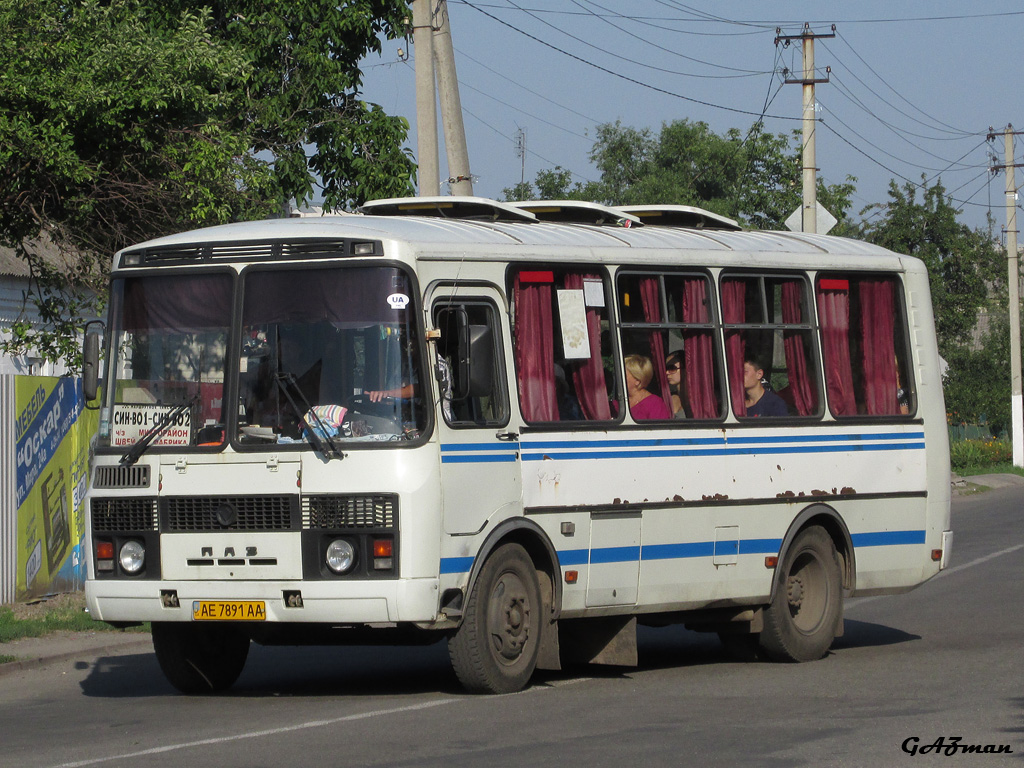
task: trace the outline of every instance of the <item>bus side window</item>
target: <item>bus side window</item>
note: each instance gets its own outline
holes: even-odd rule
[[[827,389],[830,409],[834,417],[911,415],[915,409],[915,394],[908,364],[908,335],[900,281],[891,275],[847,274],[819,274],[816,293]]]
[[[673,419],[717,419],[723,416],[720,357],[717,353],[716,332],[711,285],[707,276],[702,274],[620,272],[617,281],[622,350],[625,355],[638,354],[651,359],[655,373],[646,390],[664,400]]]
[[[508,420],[508,402],[503,371],[500,361],[502,346],[494,304],[482,299],[467,299],[456,302],[445,302],[434,305],[434,325],[442,334],[436,345],[438,372],[438,387],[444,418],[449,425],[461,427],[482,426],[491,427],[505,425]]]
[[[737,418],[760,415],[811,417],[821,414],[812,314],[809,310],[808,284],[801,276],[725,273],[721,281],[723,321],[731,403]],[[756,383],[750,375],[752,369],[763,370],[762,380]],[[767,398],[748,415],[747,408],[755,406],[763,398]]]
[[[597,267],[541,269],[523,267],[512,272],[514,348],[521,412],[527,423],[599,421],[610,421],[618,416],[617,374],[611,347],[606,283]]]

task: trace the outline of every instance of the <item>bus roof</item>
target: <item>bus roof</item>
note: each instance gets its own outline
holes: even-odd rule
[[[526,208],[479,198],[397,198],[369,203],[356,215],[269,219],[260,221],[235,223],[179,233],[126,248],[120,254],[171,249],[184,253],[225,249],[218,261],[230,261],[228,244],[283,243],[326,241],[388,241],[407,244],[416,250],[433,253],[479,253],[491,247],[507,258],[512,251],[522,251],[522,257],[530,257],[526,248],[536,248],[539,257],[552,257],[554,249],[570,258],[572,250],[634,249],[627,260],[640,256],[640,250],[670,250],[708,254],[754,254],[767,259],[773,254],[795,258],[825,256],[892,258],[900,255],[868,243],[852,239],[792,232],[731,229],[724,216],[716,229],[710,224],[683,226],[607,226],[541,220]],[[662,210],[683,208],[662,206]],[[622,210],[623,219],[630,215]]]

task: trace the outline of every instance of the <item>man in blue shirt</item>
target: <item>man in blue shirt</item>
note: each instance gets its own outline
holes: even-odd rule
[[[748,356],[743,365],[744,388],[746,392],[745,401],[747,417],[775,417],[788,415],[788,409],[784,401],[774,392],[763,386],[764,368],[756,358]]]

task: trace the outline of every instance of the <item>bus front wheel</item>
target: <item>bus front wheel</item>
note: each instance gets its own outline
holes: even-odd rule
[[[152,635],[155,653],[162,671],[169,682],[180,692],[191,695],[221,692],[231,687],[240,675],[246,662],[250,644],[249,637],[235,626],[217,624],[203,625],[173,622],[153,622]]]
[[[449,641],[449,652],[454,671],[464,687],[474,693],[508,693],[520,690],[527,684],[535,669],[538,657],[542,610],[538,580],[534,564],[523,547],[517,544],[507,544],[498,548],[485,562],[471,591],[461,626]]]
[[[786,554],[782,566],[781,580],[771,603],[764,611],[764,626],[760,639],[761,648],[772,660],[801,662],[819,659],[826,654],[837,634],[841,617],[842,586],[839,561],[833,540],[823,528],[815,526],[799,532]]]

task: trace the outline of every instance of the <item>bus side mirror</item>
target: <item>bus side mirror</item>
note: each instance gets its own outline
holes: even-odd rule
[[[101,332],[90,327],[94,325],[102,327],[97,321],[92,321],[86,325],[83,346],[83,363],[82,368],[83,392],[86,402],[92,401],[96,399],[98,391],[100,347]]]

